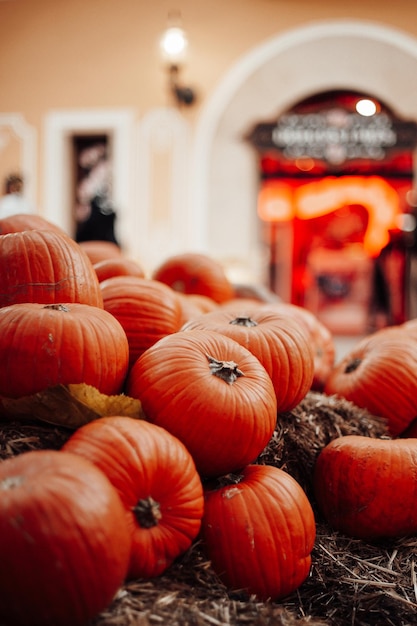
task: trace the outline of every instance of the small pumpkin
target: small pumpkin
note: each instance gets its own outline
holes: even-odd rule
[[[304,398],[311,386],[314,372],[313,354],[311,345],[303,328],[287,315],[255,307],[251,309],[240,309],[236,307],[235,311],[220,309],[191,320],[183,326],[183,330],[204,329],[215,331],[230,337],[252,352],[264,366],[270,376],[273,383],[277,399],[277,409],[278,413],[291,410]]]
[[[60,384],[85,383],[93,386],[103,393],[110,395],[120,393],[127,373],[129,353],[127,337],[121,325],[112,315],[101,308],[78,303],[44,305],[27,302],[0,308],[0,395],[15,398],[34,394],[52,386]]]
[[[180,329],[182,321],[182,309],[176,293],[168,286],[155,280],[126,275],[124,276],[115,276],[100,283],[102,293],[104,309],[113,315],[120,323],[125,331],[129,345],[129,365],[131,366],[142,353],[161,338]]]
[[[188,294],[198,294],[208,296],[216,302],[220,303],[230,299],[234,296],[234,288],[227,276],[223,267],[219,262],[210,256],[202,253],[189,252],[172,256],[168,258],[154,270],[152,278],[168,285],[176,291]]]
[[[23,453],[0,463],[0,619],[11,626],[83,626],[109,605],[126,576],[130,556],[131,536],[126,521],[124,508],[116,491],[104,474],[88,461],[70,453],[59,451],[37,450]]]
[[[215,310],[218,305],[210,298],[196,294],[185,294],[180,292],[176,292],[178,300],[179,300],[182,312],[181,327],[188,322],[198,317],[204,313]]]
[[[141,401],[144,413],[149,421],[165,428],[183,442],[192,455],[198,470],[204,476],[216,476],[235,471],[257,458],[272,436],[276,424],[277,406],[274,388],[268,373],[256,357],[248,350],[229,337],[213,331],[203,330],[190,330],[169,335],[157,342],[142,354],[130,370],[126,384],[126,391],[128,395]]]
[[[314,545],[316,530],[314,515],[309,500],[296,480],[282,470],[272,466],[247,465],[237,477],[224,477],[218,486],[206,485],[205,490],[205,507],[201,533],[203,545],[213,568],[230,589],[243,590],[263,601],[269,599],[278,600],[295,591],[308,576],[311,566],[311,553]]]
[[[127,417],[113,416],[96,420],[78,429],[64,444],[63,449],[85,457],[103,471],[117,490],[125,507],[127,522],[132,534],[132,545],[128,575],[129,578],[147,578],[160,575],[178,556],[188,549],[200,530],[204,504],[202,484],[191,455],[180,441],[164,429],[153,424]]]
[[[334,367],[325,384],[324,392],[328,395],[338,395],[369,411],[369,412],[386,420],[390,434],[395,437],[404,432],[417,415],[417,352],[415,340],[400,328],[388,327],[364,337]]]
[[[320,453],[317,459],[314,472],[314,482],[315,496],[322,515],[333,528],[355,538],[371,540],[400,537],[417,533],[417,510],[415,504],[417,496],[417,439],[384,439],[372,438],[359,435],[349,435],[332,440]]]
[[[119,258],[123,255],[121,248],[115,243],[111,241],[101,240],[89,240],[85,241],[78,242],[79,246],[88,257],[93,265],[106,259],[113,258]]]
[[[0,307],[23,302],[33,302],[47,304],[66,302],[76,302],[99,307],[103,306],[102,297],[98,279],[90,261],[75,241],[63,233],[52,230],[28,230],[0,235]]]
[[[114,276],[125,275],[135,276],[143,278],[145,277],[145,272],[141,265],[136,261],[121,255],[120,256],[104,259],[92,265],[93,266],[100,283],[109,278]]]

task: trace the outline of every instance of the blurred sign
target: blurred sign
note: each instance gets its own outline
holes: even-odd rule
[[[259,123],[246,138],[260,151],[279,150],[286,159],[298,159],[304,157],[325,161],[332,165],[338,165],[346,161],[359,159],[384,160],[392,150],[405,149],[413,149],[417,144],[417,124],[413,122],[405,122],[394,120],[383,112],[367,117],[338,108],[306,114],[290,113],[282,116],[276,123]]]

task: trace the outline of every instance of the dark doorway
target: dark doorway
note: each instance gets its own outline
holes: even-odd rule
[[[73,188],[74,223],[74,238],[78,241],[83,241],[96,239],[117,242],[114,230],[114,225],[116,214],[113,206],[112,193],[112,166],[110,150],[110,137],[106,134],[86,134],[72,136]]]

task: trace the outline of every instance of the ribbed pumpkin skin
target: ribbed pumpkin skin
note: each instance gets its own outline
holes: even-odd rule
[[[323,449],[317,458],[314,475],[315,494],[321,513],[332,527],[352,537],[371,540],[381,538],[395,538],[417,533],[417,508],[415,504],[417,499],[417,439],[397,439],[393,440],[372,438],[356,435],[348,435],[334,440]]]
[[[386,419],[389,431],[392,436],[399,436],[417,416],[417,344],[410,334],[393,327],[378,331],[362,339],[335,367],[326,382],[324,390],[327,395],[338,395],[347,399],[362,408],[366,408],[372,414]]]
[[[314,374],[311,388],[316,391],[322,391],[326,381],[332,370],[335,364],[336,348],[334,338],[329,329],[310,311],[300,306],[294,304],[281,302],[264,304],[264,307],[282,314],[287,314],[293,319],[301,324],[307,331],[313,351],[314,363]]]
[[[41,215],[32,213],[19,213],[21,214],[16,214],[6,217],[0,218],[0,235],[28,230],[52,230],[60,233],[65,234],[63,230],[57,225],[42,217]]]
[[[126,417],[115,416],[103,418],[90,423],[77,430],[64,445],[63,449],[87,458],[103,471],[117,490],[125,507],[128,523],[133,538],[128,578],[142,577],[147,578],[159,575],[181,554],[188,549],[200,530],[204,504],[202,484],[191,455],[180,441],[164,429],[147,422]],[[155,501],[160,519],[154,519],[151,515],[135,516],[135,507],[149,505],[149,498]],[[146,519],[153,525],[146,527]]]
[[[77,302],[102,307],[102,298],[98,279],[90,261],[74,240],[62,233],[50,230],[29,230],[0,235],[0,307],[23,302],[33,302],[49,304],[64,302]]]
[[[230,310],[219,310],[208,313],[185,324],[182,330],[203,329],[215,331],[230,337],[249,350],[259,359],[270,376],[273,383],[277,399],[277,412],[290,411],[305,397],[311,386],[314,373],[314,365],[312,348],[302,327],[292,320],[289,316],[254,307],[245,311],[241,316],[243,309]]]
[[[215,332],[200,330],[190,330],[169,335],[156,343],[139,358],[130,370],[126,385],[127,394],[140,400],[147,419],[156,424],[165,428],[181,440],[192,454],[198,470],[203,476],[217,476],[237,470],[255,459],[265,447],[273,433],[276,423],[276,398],[271,379],[264,368],[253,354],[230,338]],[[208,356],[221,361],[234,362],[243,374],[230,384],[211,372]]]
[[[182,322],[182,308],[174,291],[166,285],[155,280],[131,276],[115,276],[100,283],[103,299],[103,307],[119,321],[126,333],[129,344],[131,366],[142,353],[161,338],[179,330]]]
[[[61,305],[45,305],[34,303],[20,303],[0,309],[0,395],[16,398],[33,394],[58,384],[85,383],[95,386],[102,392],[110,395],[121,392],[127,372],[129,355],[127,338],[119,322],[103,309],[77,303]]]
[[[129,560],[131,540],[123,506],[117,493],[103,473],[86,460],[71,454],[58,451],[39,450],[24,453],[0,463],[0,619],[11,626],[83,626],[109,605],[125,578]]]
[[[220,303],[228,300],[234,296],[234,288],[227,277],[221,264],[209,256],[197,253],[185,253],[171,256],[157,268],[152,275],[153,279],[160,281],[168,285],[175,290],[187,294],[198,294],[210,297],[216,302]]]
[[[308,576],[311,565],[311,553],[314,544],[316,531],[314,515],[308,499],[301,487],[289,474],[273,466],[250,465],[243,469],[240,482],[213,489],[207,487],[205,491],[205,508],[201,534],[204,546],[213,568],[228,587],[237,590],[244,589],[249,594],[255,594],[259,600],[280,599],[295,591]]]

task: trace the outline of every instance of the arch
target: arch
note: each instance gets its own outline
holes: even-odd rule
[[[258,185],[256,155],[242,139],[253,124],[262,120],[274,119],[293,104],[315,93],[335,89],[348,89],[369,93],[382,100],[401,116],[413,119],[417,110],[417,93],[409,87],[409,77],[417,73],[417,40],[403,32],[375,22],[356,20],[330,20],[304,25],[276,36],[252,50],[235,64],[224,77],[204,107],[197,126],[194,143],[192,203],[194,213],[193,240],[201,248],[223,259],[238,258],[245,264],[249,276],[258,280],[262,273],[262,258],[257,239],[256,200]]]

